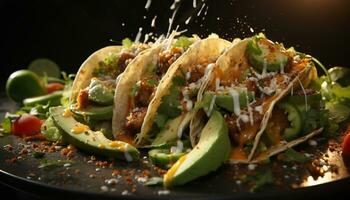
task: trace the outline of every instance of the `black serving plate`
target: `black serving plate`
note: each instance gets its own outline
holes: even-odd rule
[[[110,199],[118,197],[124,199],[169,199],[191,199],[195,198],[206,199],[218,198],[223,199],[255,199],[275,197],[282,197],[286,199],[300,199],[308,196],[313,197],[317,196],[324,197],[323,191],[327,190],[327,194],[334,194],[340,191],[346,191],[350,182],[350,176],[342,158],[337,140],[333,140],[331,145],[323,141],[318,141],[318,146],[314,147],[304,143],[302,147],[305,152],[313,155],[313,162],[321,163],[324,173],[314,173],[310,165],[297,165],[283,164],[273,160],[268,164],[256,166],[256,170],[249,170],[247,165],[225,165],[215,172],[192,182],[184,186],[167,189],[162,186],[145,186],[143,182],[154,176],[160,176],[159,172],[144,157],[140,162],[128,163],[117,161],[107,161],[110,165],[103,167],[98,164],[107,160],[103,158],[96,158],[83,152],[78,151],[74,152],[72,157],[68,158],[60,153],[63,147],[59,146],[54,152],[45,154],[44,158],[37,159],[32,156],[36,144],[40,145],[40,141],[29,141],[13,136],[6,136],[0,139],[0,177],[1,183],[16,189],[38,195],[42,197],[62,199],[67,197],[78,199]],[[254,171],[265,171],[272,168],[277,183],[267,186],[256,192],[250,192],[251,187],[246,183],[239,183],[238,177],[243,174],[250,174]],[[71,164],[44,168],[40,168],[43,159],[52,160],[72,160]],[[2,117],[5,111],[16,109],[17,105],[2,96],[0,109]],[[108,184],[109,179],[115,179],[117,184]],[[145,171],[150,174],[145,177]],[[14,163],[12,159],[17,159]],[[22,153],[24,148],[26,152]]]
[[[314,155],[314,160],[328,160],[327,166],[337,166],[338,171],[332,171],[327,167],[325,175],[311,173],[307,166],[275,166],[281,171],[274,175],[280,180],[277,185],[268,186],[256,193],[249,192],[250,187],[245,184],[237,184],[236,176],[249,172],[246,165],[235,166],[225,165],[215,172],[181,187],[171,188],[169,194],[163,196],[165,190],[162,186],[147,187],[135,176],[142,174],[142,170],[149,170],[151,176],[159,176],[158,172],[145,160],[138,163],[129,164],[118,162],[107,168],[96,167],[96,161],[90,163],[91,156],[83,152],[75,152],[71,166],[62,166],[50,169],[39,169],[40,159],[34,159],[29,152],[15,163],[5,162],[17,155],[26,145],[31,146],[34,142],[28,143],[19,138],[9,136],[0,139],[0,183],[18,190],[52,199],[119,199],[190,199],[195,198],[210,199],[214,198],[229,199],[261,199],[272,198],[295,199],[324,198],[347,194],[350,183],[349,173],[344,163],[339,150],[339,143],[341,136],[335,140],[331,152],[327,143],[320,141],[318,146],[314,147],[304,144],[299,148]],[[57,62],[62,69],[70,73],[75,73],[82,62],[94,51],[105,46],[116,44],[126,37],[134,38],[140,27],[144,27],[142,33],[152,32],[156,34],[167,33],[168,19],[173,14],[169,8],[173,1],[153,0],[149,11],[144,8],[147,0],[73,1],[54,0],[50,1],[33,0],[35,1],[0,1],[0,20],[2,27],[0,34],[1,91],[4,91],[7,77],[15,70],[25,68],[34,58],[47,57]],[[296,47],[299,51],[308,53],[318,58],[327,66],[349,66],[348,57],[350,53],[350,31],[347,27],[350,16],[350,0],[321,0],[317,1],[305,0],[229,0],[225,1],[211,0],[205,1],[206,5],[198,17],[197,14],[203,5],[203,1],[197,0],[197,7],[193,8],[193,0],[182,0],[173,26],[180,25],[180,30],[187,29],[187,36],[194,33],[204,36],[214,32],[227,39],[250,36],[261,31],[267,34],[269,38]],[[14,110],[18,107],[2,94],[0,100],[0,118],[8,111]],[[124,180],[128,172],[119,177],[112,176],[112,170],[135,171],[130,180]],[[44,155],[48,160],[68,159],[60,155],[60,151]],[[118,185],[106,185],[105,179],[117,178]],[[268,170],[272,165],[257,166],[257,170]],[[157,14],[156,27],[151,27],[151,20]],[[4,145],[11,144],[14,150],[9,152]],[[285,175],[291,171],[295,174],[286,179]],[[100,189],[103,185],[107,186],[107,193]],[[192,15],[190,24],[184,23]]]

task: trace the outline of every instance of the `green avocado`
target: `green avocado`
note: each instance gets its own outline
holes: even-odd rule
[[[232,96],[230,94],[218,93],[217,92],[215,99],[215,104],[221,108],[231,112],[234,112],[234,105]],[[239,91],[239,102],[240,108],[243,108],[247,106],[253,99],[253,93],[248,91]],[[205,93],[203,99],[212,99],[214,94],[212,93]]]
[[[86,121],[87,118],[91,120],[109,120],[112,118],[113,114],[113,105],[107,106],[94,106],[86,108],[82,110],[78,110],[74,104],[73,103],[70,107],[70,109],[72,112],[76,117],[84,119]]]
[[[178,185],[182,185],[195,179],[202,176],[206,175],[212,171],[214,171],[224,163],[229,157],[231,150],[231,146],[229,137],[228,132],[228,128],[222,115],[218,112],[214,111],[209,120],[203,129],[198,143],[188,154],[181,157],[167,172],[164,177],[164,182],[163,182],[166,187]]]
[[[163,128],[156,136],[151,145],[152,146],[159,146],[172,142],[176,141],[178,138],[177,131],[179,126],[183,119],[183,115],[181,115],[178,117],[167,121],[167,122]]]
[[[61,100],[63,92],[64,91],[55,91],[57,92],[53,92],[53,93],[40,96],[29,98],[27,98],[23,100],[23,104],[26,106],[33,106],[38,104],[42,105],[46,105],[48,102],[50,105],[51,106],[57,106],[61,104]]]
[[[50,108],[50,114],[58,128],[62,129],[62,135],[64,140],[83,150],[97,155],[120,159],[130,161],[139,159],[139,151],[134,147],[127,143],[119,141],[113,141],[106,138],[101,131],[94,131],[90,130],[87,126],[82,124],[77,121],[71,116],[64,116],[65,108],[60,106],[61,107],[54,107]]]
[[[88,99],[93,102],[94,102],[100,105],[112,105],[114,100],[114,91],[103,84],[102,81],[100,81],[96,79],[97,80],[92,80],[89,86],[88,95]]]

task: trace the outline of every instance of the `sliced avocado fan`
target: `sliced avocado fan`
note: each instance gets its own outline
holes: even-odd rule
[[[139,152],[136,148],[129,144],[121,141],[113,141],[106,138],[101,131],[93,131],[86,125],[82,124],[74,119],[70,111],[61,106],[50,108],[50,113],[55,123],[62,131],[62,135],[65,140],[66,141],[80,149],[97,155],[114,158],[130,161],[137,160],[139,159]]]
[[[188,154],[181,157],[167,172],[164,176],[164,180],[163,182],[166,187],[178,185],[182,185],[193,180],[197,178],[208,174],[212,171],[214,171],[224,163],[229,157],[231,150],[231,146],[229,137],[227,124],[226,124],[224,119],[220,113],[215,110],[207,123],[203,129],[198,143]]]

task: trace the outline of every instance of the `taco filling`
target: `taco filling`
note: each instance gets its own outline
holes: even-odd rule
[[[241,41],[241,43],[246,45],[244,52],[235,62],[232,62],[230,67],[224,70],[220,66],[220,62],[217,62],[217,66],[213,71],[211,82],[208,86],[204,94],[203,101],[208,103],[204,109],[209,116],[213,109],[218,109],[223,115],[229,129],[229,133],[233,148],[231,156],[231,160],[247,160],[253,149],[257,148],[261,151],[267,148],[265,143],[260,142],[258,146],[254,145],[261,130],[265,128],[266,120],[269,122],[266,130],[269,134],[273,139],[272,143],[278,143],[287,138],[290,140],[295,139],[297,134],[301,129],[301,116],[299,111],[292,105],[288,103],[280,104],[271,112],[272,108],[277,101],[287,94],[284,94],[293,87],[295,93],[297,90],[299,93],[307,87],[313,77],[307,76],[314,67],[310,57],[300,55],[292,49],[285,49],[282,44],[275,43],[267,39],[264,35],[260,34],[252,38]],[[270,120],[266,119],[271,115]]]
[[[197,38],[190,38],[182,36],[173,41],[170,47],[165,41],[163,47],[158,53],[157,57],[156,62],[151,63],[147,63],[147,68],[140,78],[132,87],[130,92],[130,96],[128,106],[128,113],[126,118],[125,127],[125,133],[133,138],[137,133],[139,133],[147,111],[148,106],[150,102],[154,96],[155,92],[160,81],[167,72],[169,68],[189,47]]]

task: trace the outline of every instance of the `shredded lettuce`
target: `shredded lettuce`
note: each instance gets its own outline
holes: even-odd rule
[[[133,41],[131,39],[127,38],[126,38],[122,40],[122,46],[125,48],[129,48],[133,45]]]
[[[43,124],[41,128],[41,131],[44,136],[46,140],[55,142],[57,141],[61,141],[62,139],[62,135],[60,131],[56,126],[54,123],[53,119],[50,116]]]
[[[193,43],[190,39],[190,38],[184,36],[180,36],[182,37],[179,37],[175,43],[174,42],[173,47],[177,47],[185,49],[188,49],[191,44]]]
[[[162,98],[162,102],[158,109],[158,114],[160,114],[168,116],[170,118],[174,118],[180,115],[182,111],[181,106],[180,99],[179,99],[181,91],[180,92],[181,86],[183,86],[185,83],[185,79],[182,77],[178,76],[173,79],[173,82],[171,87],[170,87],[168,95],[167,95]]]

